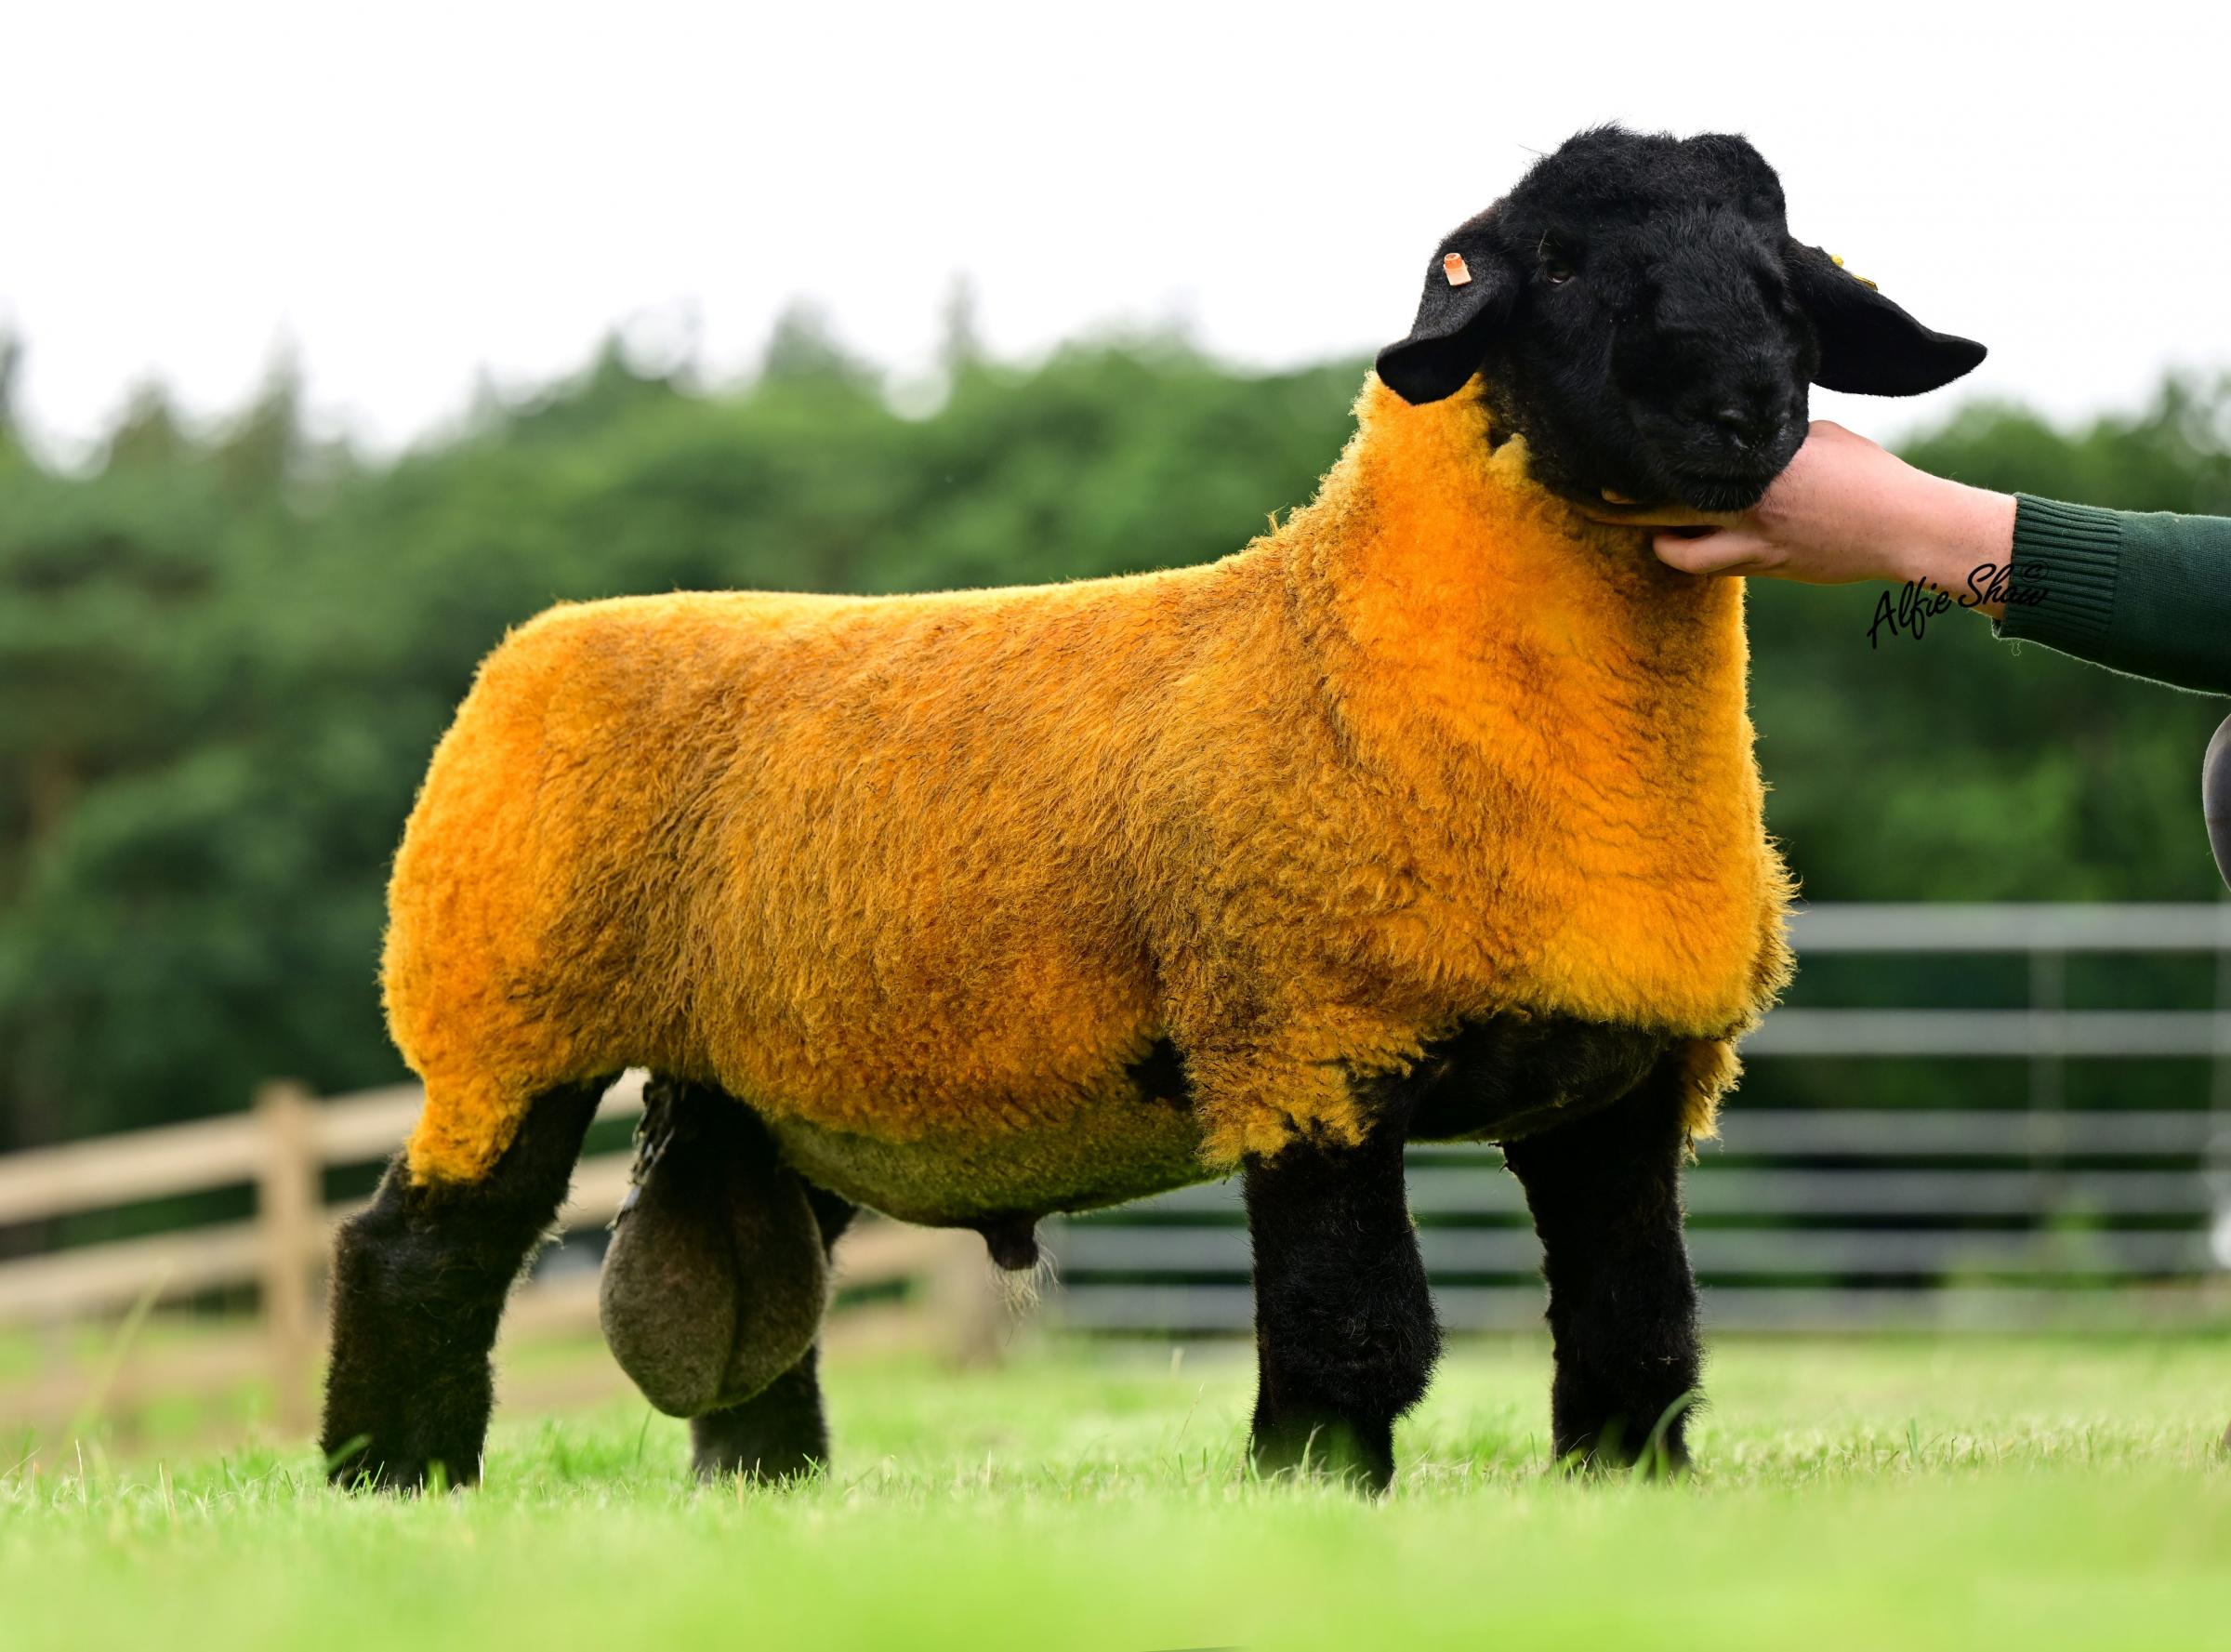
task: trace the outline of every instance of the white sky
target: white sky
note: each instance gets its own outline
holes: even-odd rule
[[[1443,231],[1496,197],[1537,151],[1593,122],[1747,132],[1782,173],[1797,233],[1829,246],[1933,325],[1983,338],[1994,353],[1970,384],[2069,414],[2136,402],[2168,363],[2231,367],[2231,24],[2217,7],[1963,7],[1830,0],[1752,6],[1560,0],[1284,7],[736,5],[326,5],[0,0],[0,315],[28,337],[28,412],[58,452],[99,433],[136,377],[157,373],[203,413],[240,404],[283,338],[299,350],[321,422],[391,446],[458,412],[478,369],[517,387],[573,369],[615,322],[653,336],[692,328],[715,373],[748,369],[778,309],[799,295],[821,301],[849,346],[904,370],[927,364],[952,278],[967,272],[993,350],[1023,355],[1088,328],[1182,318],[1211,350],[1265,365],[1367,350],[1406,330],[1422,261]],[[1822,395],[1815,409],[1883,435],[1953,396],[1907,405]]]

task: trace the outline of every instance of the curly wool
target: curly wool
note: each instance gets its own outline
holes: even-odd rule
[[[436,755],[394,867],[384,973],[390,1029],[429,1098],[406,1151],[415,1179],[473,1181],[494,1163],[538,1091],[633,1064],[719,1085],[768,1118],[891,1152],[931,1139],[996,1158],[1006,1141],[1063,1140],[1080,1156],[1140,1153],[1135,1065],[1163,1038],[1182,1054],[1200,1165],[1217,1170],[1308,1133],[1353,1142],[1366,1125],[1364,1076],[1400,1070],[1467,1018],[1515,1010],[1645,1026],[1689,1040],[1690,1130],[1708,1134],[1733,1050],[1788,978],[1788,875],[1766,835],[1748,713],[1742,582],[1688,577],[1659,565],[1634,532],[1593,527],[1527,478],[1523,440],[1491,441],[1482,385],[1412,407],[1370,377],[1357,404],[1359,430],[1309,506],[1237,553],[1208,566],[1057,586],[887,598],[687,593],[557,607],[517,629],[490,655]]]

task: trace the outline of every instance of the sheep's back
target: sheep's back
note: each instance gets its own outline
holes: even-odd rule
[[[521,628],[489,659],[437,756],[396,866],[386,973],[391,1024],[405,1054],[432,1085],[482,1086],[492,1063],[517,1087],[637,1063],[719,1083],[772,1116],[899,1141],[933,1130],[1056,1123],[1116,1089],[1159,1031],[1137,904],[1152,897],[1156,875],[1134,860],[1152,832],[1137,803],[1168,703],[1205,639],[1229,636],[1206,612],[1238,600],[1228,563],[1174,574],[1010,591],[882,599],[693,593],[561,607]]]

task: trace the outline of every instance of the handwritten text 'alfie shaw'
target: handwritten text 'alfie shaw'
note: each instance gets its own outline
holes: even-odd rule
[[[1972,609],[1990,601],[2011,606],[2034,606],[2043,601],[2047,591],[2040,582],[2042,569],[2034,564],[2018,571],[2024,585],[2013,584],[2018,573],[2013,566],[1985,563],[1970,572],[1966,591],[1957,596],[1927,580],[1906,583],[1894,599],[1888,591],[1880,595],[1868,633],[1871,648],[1879,647],[1881,632],[1906,633],[1918,640],[1924,634],[1929,618],[1954,608]]]

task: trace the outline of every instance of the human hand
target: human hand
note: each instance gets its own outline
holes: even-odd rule
[[[1815,421],[1802,449],[1756,506],[1737,514],[1607,506],[1590,514],[1599,522],[1658,529],[1651,542],[1661,562],[1684,573],[1759,575],[1817,584],[1926,582],[1957,593],[1966,588],[1971,573],[1987,564],[2003,567],[2011,553],[2015,508],[2013,497],[1956,483],[1914,469],[1875,443],[1830,421]],[[1986,613],[2000,613],[2001,603],[1980,604]]]

